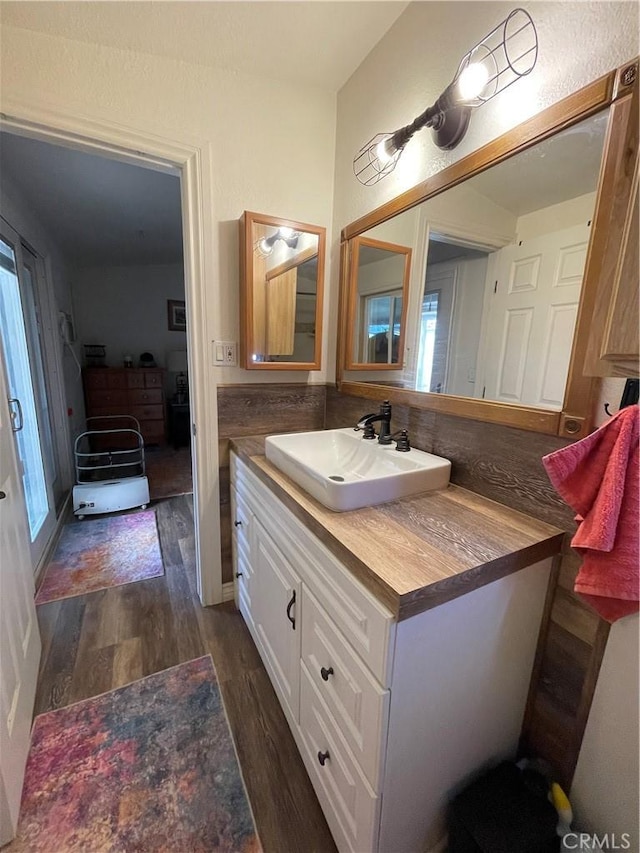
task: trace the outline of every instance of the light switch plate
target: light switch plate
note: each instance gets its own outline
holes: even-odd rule
[[[213,357],[213,362],[214,366],[237,366],[237,346],[236,342],[214,340],[212,343]]]

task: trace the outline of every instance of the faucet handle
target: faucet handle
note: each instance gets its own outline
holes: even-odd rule
[[[403,452],[409,452],[411,448],[407,429],[402,429],[394,434],[391,438],[396,441],[396,451]]]

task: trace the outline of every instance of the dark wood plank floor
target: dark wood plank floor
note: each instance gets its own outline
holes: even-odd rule
[[[232,602],[212,608],[201,608],[195,589],[193,514],[191,495],[166,499],[155,503],[165,571],[164,576],[40,606],[38,612],[43,648],[35,710],[36,715],[104,692],[179,663],[210,653],[213,659],[257,827],[265,853],[312,853],[336,849],[289,729],[257,651],[243,621]]]

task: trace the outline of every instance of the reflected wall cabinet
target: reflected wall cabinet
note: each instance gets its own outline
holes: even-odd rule
[[[129,415],[138,419],[145,445],[157,444],[162,445],[166,443],[166,428],[165,403],[163,385],[163,368],[129,369],[104,367],[106,368],[84,368],[83,373],[83,383],[87,418],[120,415]],[[108,422],[99,424],[97,428],[108,428]],[[126,424],[118,422],[116,428],[122,428]]]

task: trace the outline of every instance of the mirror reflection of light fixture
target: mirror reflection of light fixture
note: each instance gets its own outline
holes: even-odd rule
[[[538,45],[536,28],[529,14],[523,9],[517,8],[463,57],[452,81],[434,103],[409,124],[392,133],[376,134],[356,155],[353,162],[354,174],[363,185],[372,186],[393,171],[405,146],[417,131],[429,126],[433,131],[435,144],[442,149],[451,150],[464,138],[470,119],[472,110],[494,97],[514,82],[532,71],[537,61]]]
[[[275,243],[279,240],[284,241],[289,248],[296,249],[300,233],[289,227],[280,227],[274,234],[269,237],[264,237],[255,242],[254,249],[261,257],[267,257],[272,253]]]

